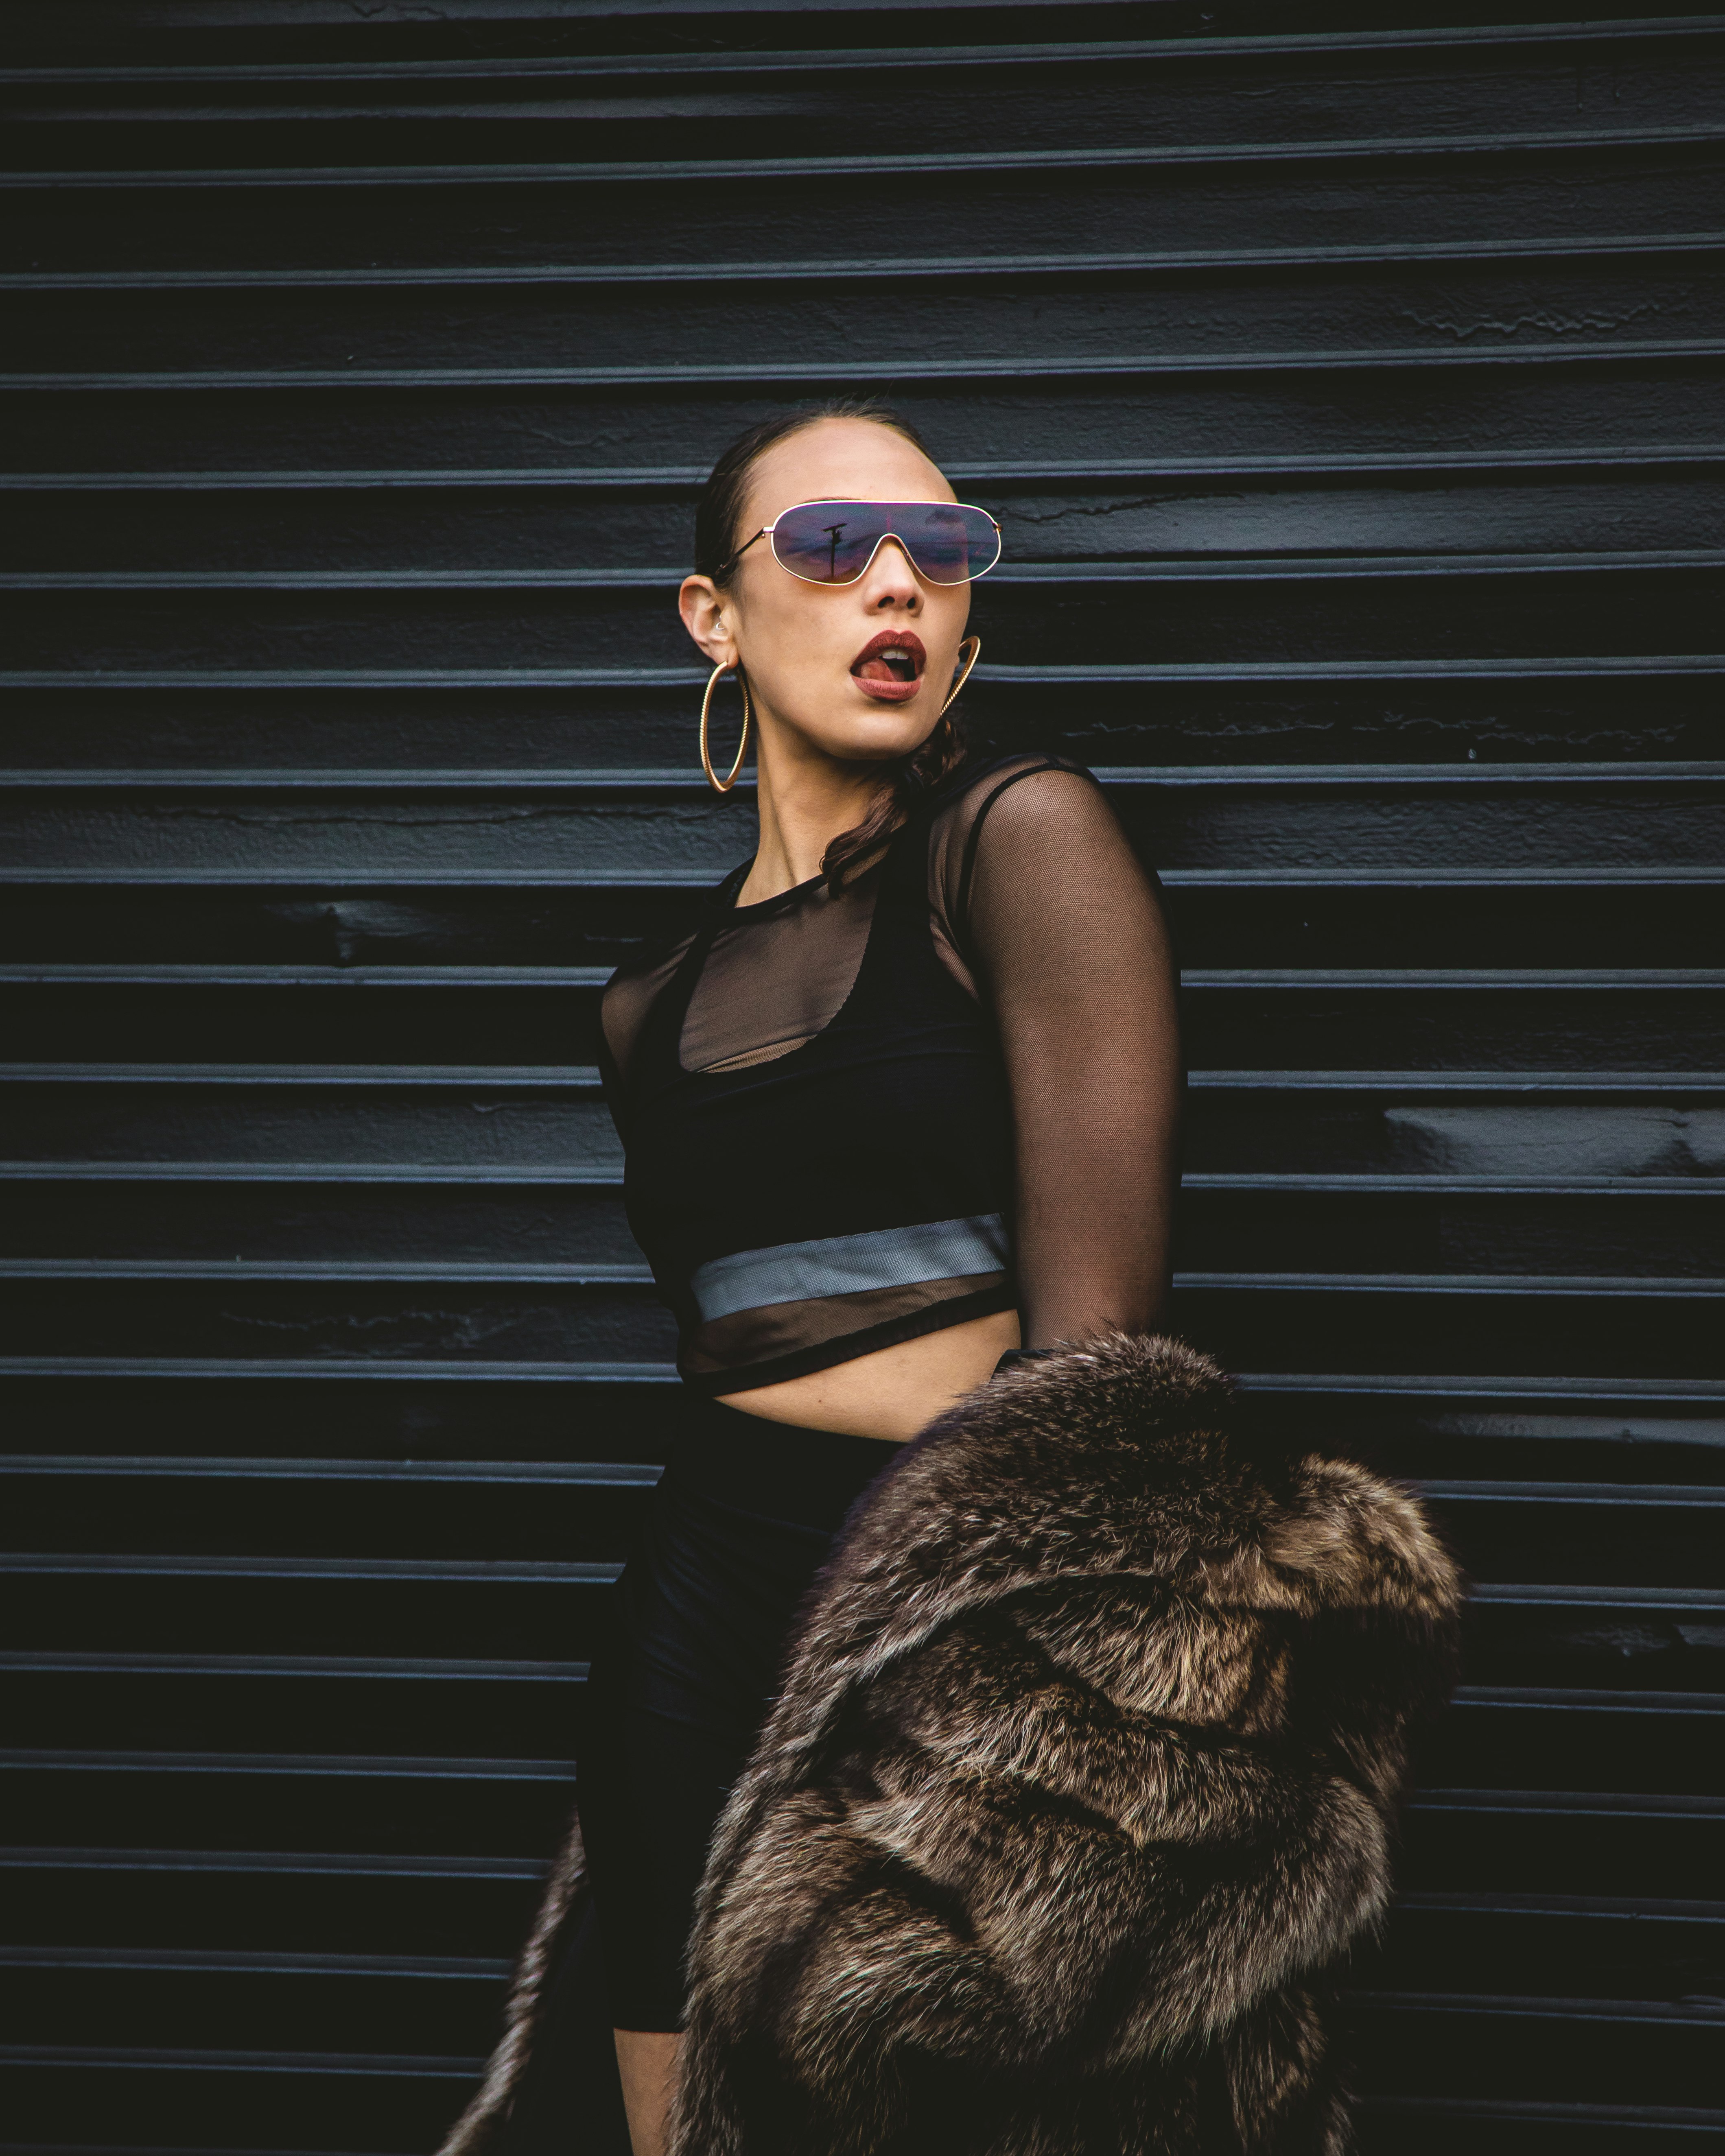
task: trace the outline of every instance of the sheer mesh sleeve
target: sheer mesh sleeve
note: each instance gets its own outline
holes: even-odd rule
[[[936,844],[936,911],[996,1018],[1009,1078],[1016,1136],[1016,1246],[1024,1345],[1040,1348],[1110,1325],[1143,1331],[1161,1318],[1168,1287],[1182,1077],[1173,960],[1157,885],[1137,860],[1101,790],[1086,773],[1039,759],[993,775],[965,798]]]

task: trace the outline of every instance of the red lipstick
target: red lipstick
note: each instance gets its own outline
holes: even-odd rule
[[[850,665],[850,674],[864,692],[880,701],[903,702],[917,694],[927,665],[927,651],[919,637],[907,629],[880,632],[865,646]]]

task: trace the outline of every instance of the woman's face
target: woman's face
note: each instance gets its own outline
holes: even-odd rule
[[[763,538],[742,557],[727,590],[698,575],[685,580],[680,601],[683,620],[711,665],[742,665],[763,725],[800,737],[803,745],[839,760],[884,761],[909,754],[931,733],[951,687],[970,606],[970,585],[942,586],[924,583],[896,541],[888,537],[858,582],[831,587],[804,582],[780,567]],[[873,421],[838,418],[820,420],[776,443],[752,466],[738,545],[788,508],[813,500],[955,501],[952,489],[936,466],[903,436]]]

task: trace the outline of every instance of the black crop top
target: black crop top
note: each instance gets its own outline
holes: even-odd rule
[[[695,932],[620,968],[603,994],[602,1066],[624,1150],[628,1219],[680,1327],[680,1369],[689,1383],[714,1395],[773,1383],[981,1315],[1017,1307],[1024,1344],[1038,1347],[1112,1324],[1138,1330],[1153,1321],[1165,1291],[1180,1078],[1172,962],[1157,892],[1089,773],[1053,757],[1017,756],[962,772],[835,894],[819,878],[747,907],[735,904],[747,862],[711,894]]]

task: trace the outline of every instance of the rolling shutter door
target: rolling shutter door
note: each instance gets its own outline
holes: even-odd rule
[[[1701,14],[1491,22],[1476,8],[614,6],[62,3],[8,22],[5,677],[3,1327],[6,1851],[0,2149],[426,2151],[468,2093],[567,1794],[589,1622],[662,1450],[671,1343],[621,1219],[616,1150],[592,1070],[598,983],[751,844],[747,807],[714,805],[692,773],[700,678],[670,605],[700,473],[732,432],[786,399],[878,388],[917,419],[961,488],[1003,516],[1008,562],[977,593],[973,732],[1088,761],[1169,886],[1185,971],[1193,1090],[1177,1323],[1242,1373],[1254,1409],[1424,1484],[1477,1580],[1465,1689],[1424,1764],[1393,1933],[1356,2000],[1367,2150],[1629,2153],[1725,2146],[1725,1428],[1719,1301],[1725,1130],[1721,720],[1725,22]]]

